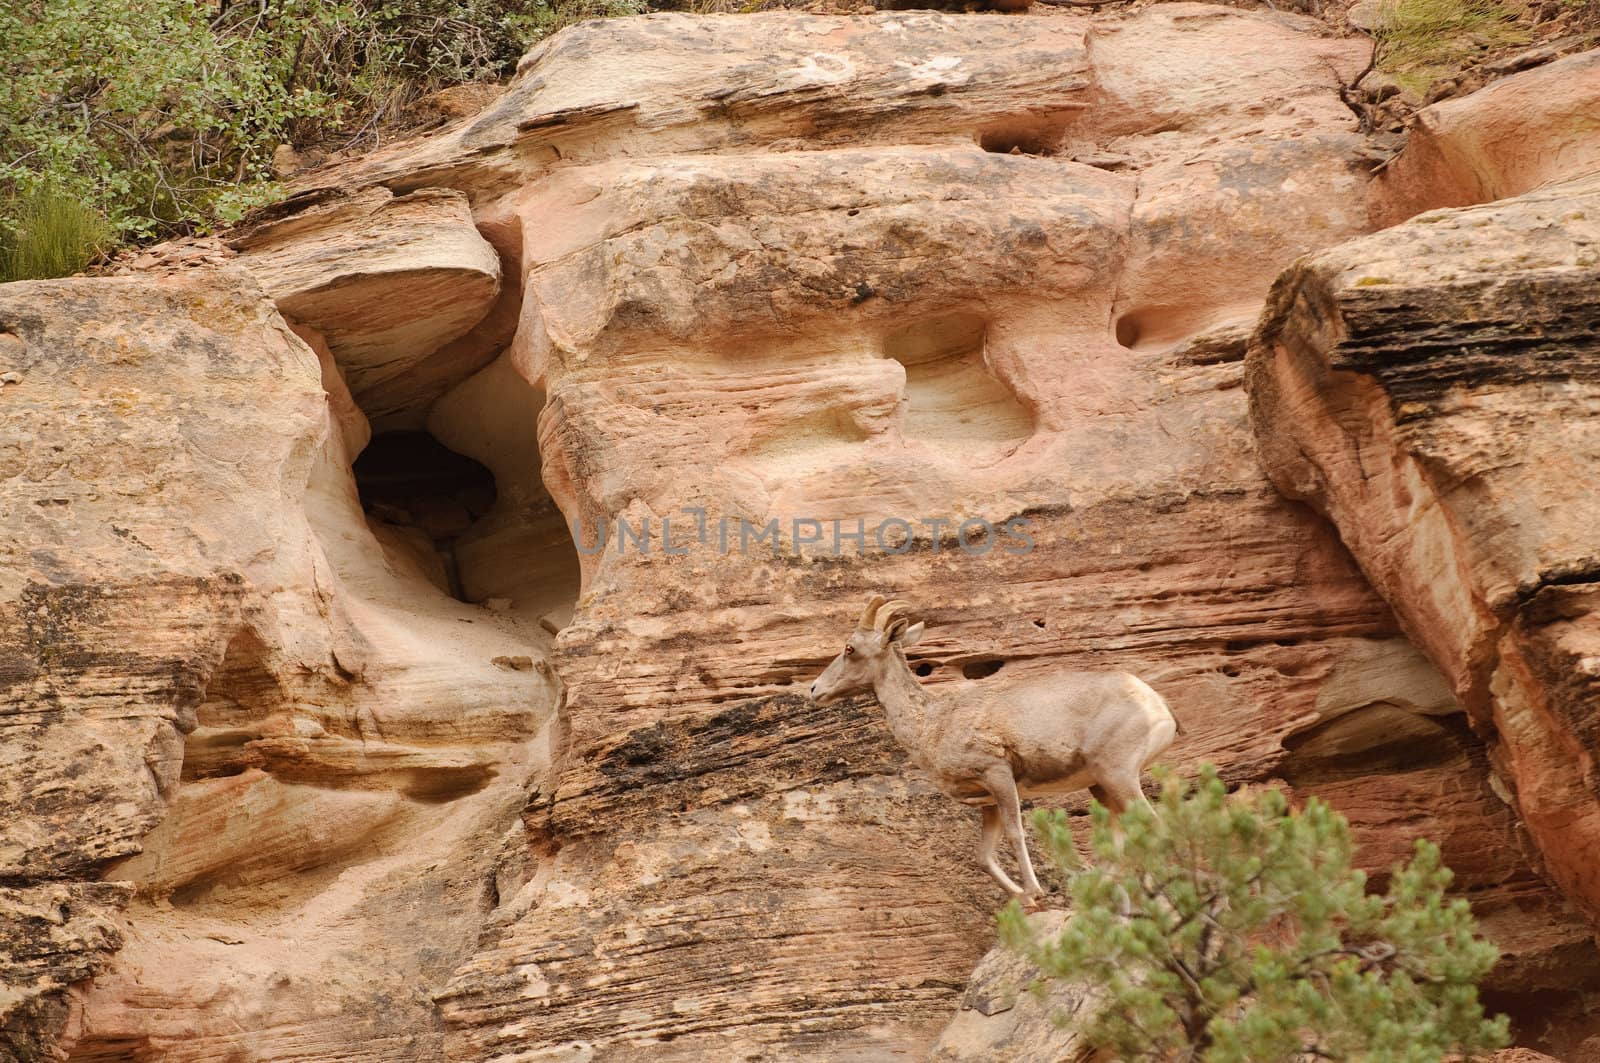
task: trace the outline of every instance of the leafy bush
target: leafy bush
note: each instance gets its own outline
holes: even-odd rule
[[[1095,805],[1092,832],[1093,866],[1081,866],[1066,819],[1060,812],[1034,815],[1047,852],[1069,874],[1073,913],[1057,940],[1036,940],[1016,903],[1001,913],[1002,938],[1036,962],[1045,976],[1099,988],[1100,1006],[1084,1032],[1091,1043],[1129,1060],[1286,1061],[1306,1057],[1423,1063],[1500,1047],[1507,1042],[1507,1020],[1485,1018],[1475,984],[1497,962],[1497,949],[1479,937],[1467,902],[1444,899],[1451,876],[1434,845],[1420,840],[1409,863],[1395,868],[1385,894],[1368,894],[1365,874],[1351,867],[1352,845],[1347,821],[1315,798],[1297,813],[1275,789],[1231,798],[1213,768],[1207,767],[1196,786],[1166,774],[1155,810],[1132,808],[1122,818],[1119,836],[1107,811]]]
[[[1500,0],[1383,0],[1374,34],[1379,46],[1379,67],[1407,87],[1424,94],[1436,79],[1453,73],[1476,53],[1491,48],[1523,43],[1529,39],[1528,30],[1515,21],[1514,13]]]
[[[637,13],[644,0],[11,0],[0,8],[0,156],[0,246],[20,247],[24,213],[40,194],[64,197],[97,212],[117,239],[147,239],[226,224],[275,194],[271,161],[278,144],[370,136],[415,97],[448,84],[503,75],[534,40],[585,16]]]
[[[335,113],[335,103],[327,96],[292,83],[293,52],[283,47],[325,14],[320,0],[288,3],[267,0],[256,28],[214,29],[205,6],[195,0],[25,0],[0,8],[0,37],[9,43],[0,64],[0,125],[7,130],[0,151],[0,182],[9,207],[0,225],[15,234],[20,206],[44,186],[99,209],[118,236],[150,236],[191,223],[227,220],[258,193],[249,183],[268,177],[271,151],[295,120]]]

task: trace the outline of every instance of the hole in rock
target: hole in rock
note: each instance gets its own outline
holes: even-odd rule
[[[1284,737],[1281,744],[1289,755],[1279,764],[1282,777],[1295,786],[1313,786],[1343,779],[1356,779],[1372,775],[1415,771],[1463,757],[1471,742],[1464,718],[1426,716],[1381,700],[1329,719],[1320,720]]]
[[[917,676],[926,678],[931,675],[935,670],[935,666],[930,662],[923,661],[914,666],[913,670]]]
[[[1070,116],[1057,115],[1019,117],[984,127],[978,131],[977,140],[982,149],[990,153],[1041,156],[1055,155],[1061,150]]]
[[[1034,420],[1010,389],[990,372],[986,358],[987,324],[974,314],[956,313],[920,321],[893,334],[885,342],[884,353],[904,365],[906,401],[902,429],[905,438],[944,442],[1011,443],[1030,436]]]
[[[569,624],[580,589],[580,563],[571,528],[543,482],[539,424],[547,402],[544,392],[530,384],[504,355],[442,397],[430,411],[427,426],[432,435],[451,450],[487,464],[495,491],[491,509],[453,544],[462,598],[538,624],[546,633],[554,633]]]
[[[1235,306],[1154,304],[1131,308],[1116,318],[1113,326],[1116,342],[1126,349],[1138,351],[1175,351],[1182,362],[1193,364],[1213,364],[1241,360],[1255,321],[1255,314]]]
[[[376,435],[353,463],[353,472],[362,505],[370,521],[384,525],[391,540],[404,544],[435,581],[442,584],[454,598],[465,600],[456,552],[457,540],[493,508],[497,495],[494,476],[486,466],[471,458],[451,450],[424,431],[393,431]]]
[[[473,765],[465,767],[413,772],[409,775],[401,789],[408,798],[427,804],[437,804],[450,802],[477,792],[487,785],[495,775],[494,769],[484,765]]]
[[[1166,321],[1165,308],[1149,308],[1124,314],[1115,321],[1115,334],[1118,344],[1129,349],[1137,349],[1142,346],[1159,346],[1158,336],[1171,326]]]
[[[1005,664],[1003,659],[994,658],[969,661],[962,666],[962,673],[965,678],[971,680],[976,680],[989,677],[999,672]]]

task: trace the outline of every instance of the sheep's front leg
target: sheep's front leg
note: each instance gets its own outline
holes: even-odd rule
[[[1008,766],[999,766],[988,771],[984,780],[986,787],[995,798],[999,815],[1006,829],[1017,857],[1026,894],[1035,898],[1045,892],[1037,879],[1032,866],[1022,822],[1020,798],[1014,779]]]
[[[1019,896],[1024,895],[1024,890],[1011,879],[1001,867],[996,857],[997,846],[1001,825],[1001,818],[998,808],[991,803],[980,806],[982,817],[982,830],[978,855],[980,864],[1006,891]]]

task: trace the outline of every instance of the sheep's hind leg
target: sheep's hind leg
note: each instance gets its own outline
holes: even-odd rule
[[[1112,813],[1111,827],[1113,837],[1120,840],[1125,836],[1121,820],[1122,815],[1128,808],[1141,803],[1149,805],[1138,783],[1138,773],[1134,772],[1131,782],[1124,779],[1103,780],[1090,787],[1091,794]],[[1119,888],[1120,898],[1117,906],[1122,917],[1128,918],[1132,909],[1131,898]]]
[[[1121,806],[1102,785],[1096,783],[1088,787],[1092,797],[1111,812],[1113,817],[1119,816],[1123,810]]]
[[[1129,776],[1103,779],[1091,788],[1091,792],[1119,819],[1126,810],[1137,805],[1142,805],[1148,808],[1150,804],[1140,785],[1138,771],[1134,770]]]
[[[980,865],[1007,891],[1018,896],[1024,896],[1024,890],[1001,868],[996,855],[1001,823],[1000,811],[993,803],[980,806],[982,817],[982,830],[978,854]]]
[[[995,798],[999,814],[1008,834],[1017,858],[1026,895],[1033,897],[1041,896],[1045,892],[1036,877],[1030,858],[1021,816],[1020,796],[1009,768],[999,767],[990,770],[985,776],[985,786]]]

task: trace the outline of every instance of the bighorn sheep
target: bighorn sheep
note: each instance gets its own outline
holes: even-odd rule
[[[1125,672],[1065,672],[1012,682],[987,682],[936,696],[925,689],[912,672],[903,651],[921,638],[925,624],[908,622],[909,603],[873,595],[844,648],[810,687],[811,698],[824,705],[869,688],[875,692],[896,740],[948,795],[982,809],[979,864],[1014,895],[1036,896],[1042,893],[1027,850],[1020,807],[1021,796],[1065,793],[1087,788],[1114,813],[1143,800],[1140,771],[1169,747],[1179,728],[1163,698],[1139,678]],[[996,858],[997,836],[1003,824],[1015,851],[1023,880],[1021,888],[1004,872]]]

